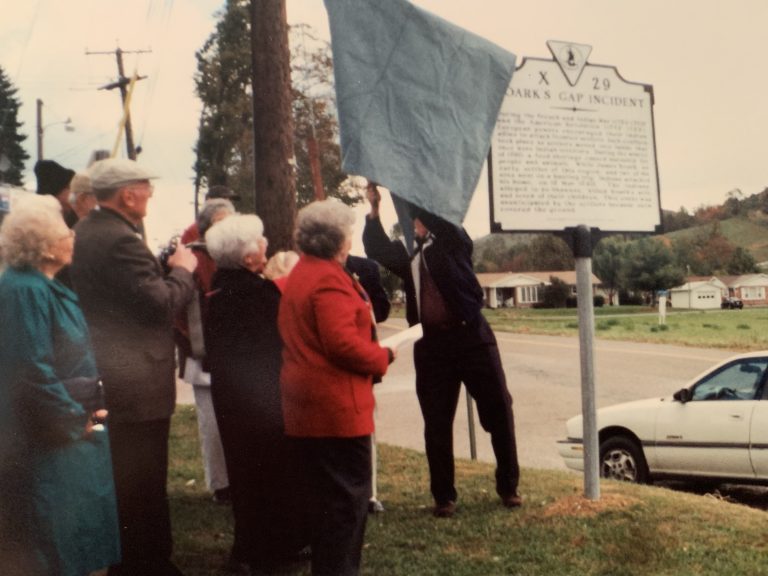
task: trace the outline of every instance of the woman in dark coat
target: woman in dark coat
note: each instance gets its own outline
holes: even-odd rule
[[[0,244],[6,269],[0,278],[0,452],[0,572],[5,576],[82,576],[120,561],[120,543],[108,436],[103,424],[94,424],[106,417],[106,410],[75,400],[66,385],[76,379],[96,382],[97,373],[86,324],[74,293],[54,278],[55,273],[71,262],[74,235],[64,223],[59,205],[53,198],[37,196],[15,206],[0,228]]]
[[[281,294],[274,284],[260,275],[266,262],[266,245],[261,221],[256,215],[233,215],[213,226],[206,235],[207,248],[217,265],[209,301],[206,329],[207,357],[212,378],[211,390],[229,475],[235,526],[235,537],[231,560],[260,570],[294,558],[309,543],[303,511],[305,499],[302,483],[305,476],[296,453],[295,441],[285,436],[281,404],[279,380],[282,344],[277,329],[277,315]]]

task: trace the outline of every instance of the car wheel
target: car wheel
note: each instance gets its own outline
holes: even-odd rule
[[[623,436],[613,436],[601,443],[600,448],[600,476],[609,479],[639,483],[648,483],[648,467],[642,449],[635,441]]]

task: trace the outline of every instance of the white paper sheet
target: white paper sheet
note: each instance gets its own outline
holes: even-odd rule
[[[403,344],[418,340],[423,336],[423,332],[421,324],[417,324],[384,339],[379,342],[380,345],[387,348],[396,349],[403,345]]]

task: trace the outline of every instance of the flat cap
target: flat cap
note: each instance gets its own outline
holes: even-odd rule
[[[111,158],[95,162],[88,171],[91,181],[91,185],[94,190],[106,190],[115,189],[133,183],[157,178],[157,176],[149,173],[136,162],[128,159],[117,159]]]

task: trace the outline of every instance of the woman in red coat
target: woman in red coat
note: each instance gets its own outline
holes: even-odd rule
[[[327,200],[312,203],[299,211],[295,239],[302,255],[288,279],[279,309],[278,325],[284,344],[281,377],[282,404],[287,435],[298,438],[309,468],[309,480],[313,488],[312,575],[350,576],[358,574],[369,499],[371,495],[371,435],[374,429],[373,376],[383,376],[395,353],[376,342],[371,309],[366,293],[344,266],[350,249],[354,212],[339,202]]]

